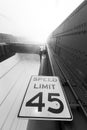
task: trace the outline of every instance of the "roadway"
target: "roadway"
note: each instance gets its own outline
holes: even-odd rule
[[[39,71],[40,63],[39,55],[33,54],[16,54],[10,58],[0,63],[0,129],[3,130],[25,130],[27,129],[28,119],[26,119],[24,120],[17,117],[20,106],[24,95],[29,82],[31,76],[34,75],[38,75]]]

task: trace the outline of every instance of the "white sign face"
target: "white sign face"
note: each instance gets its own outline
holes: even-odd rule
[[[18,117],[25,118],[39,119],[48,120],[62,120],[71,121],[72,119],[72,114],[70,110],[70,108],[65,95],[62,87],[58,78],[59,77],[49,76],[32,76],[30,82],[28,86],[22,102],[21,107],[18,114]]]

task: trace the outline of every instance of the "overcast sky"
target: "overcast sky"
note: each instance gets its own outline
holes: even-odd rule
[[[80,3],[82,3],[83,0],[0,0],[0,32],[13,34],[16,35],[27,37],[30,40],[32,40],[40,42],[45,42],[49,34],[65,19]]]

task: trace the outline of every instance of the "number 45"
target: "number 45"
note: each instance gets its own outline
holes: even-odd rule
[[[48,93],[48,101],[51,102],[55,102],[55,101],[59,103],[59,108],[57,109],[53,109],[55,108],[48,107],[48,111],[52,113],[56,113],[54,114],[58,113],[61,113],[63,111],[64,107],[64,106],[61,100],[57,98],[56,97],[60,96],[59,93]],[[42,107],[45,107],[45,103],[42,103],[42,99],[43,93],[41,92],[39,93],[32,98],[26,103],[26,107],[38,107],[38,111],[41,112],[42,111]],[[39,98],[39,102],[37,103],[33,103],[33,101],[37,98]],[[52,97],[52,96],[56,96],[54,97],[56,98]]]

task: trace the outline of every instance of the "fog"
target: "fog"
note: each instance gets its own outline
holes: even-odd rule
[[[47,39],[47,38],[52,31],[59,25],[60,25],[63,20],[79,5],[83,0],[0,0],[0,33],[5,33],[12,34],[18,36],[22,36],[30,40],[30,41],[34,41],[42,43],[45,43]]]

